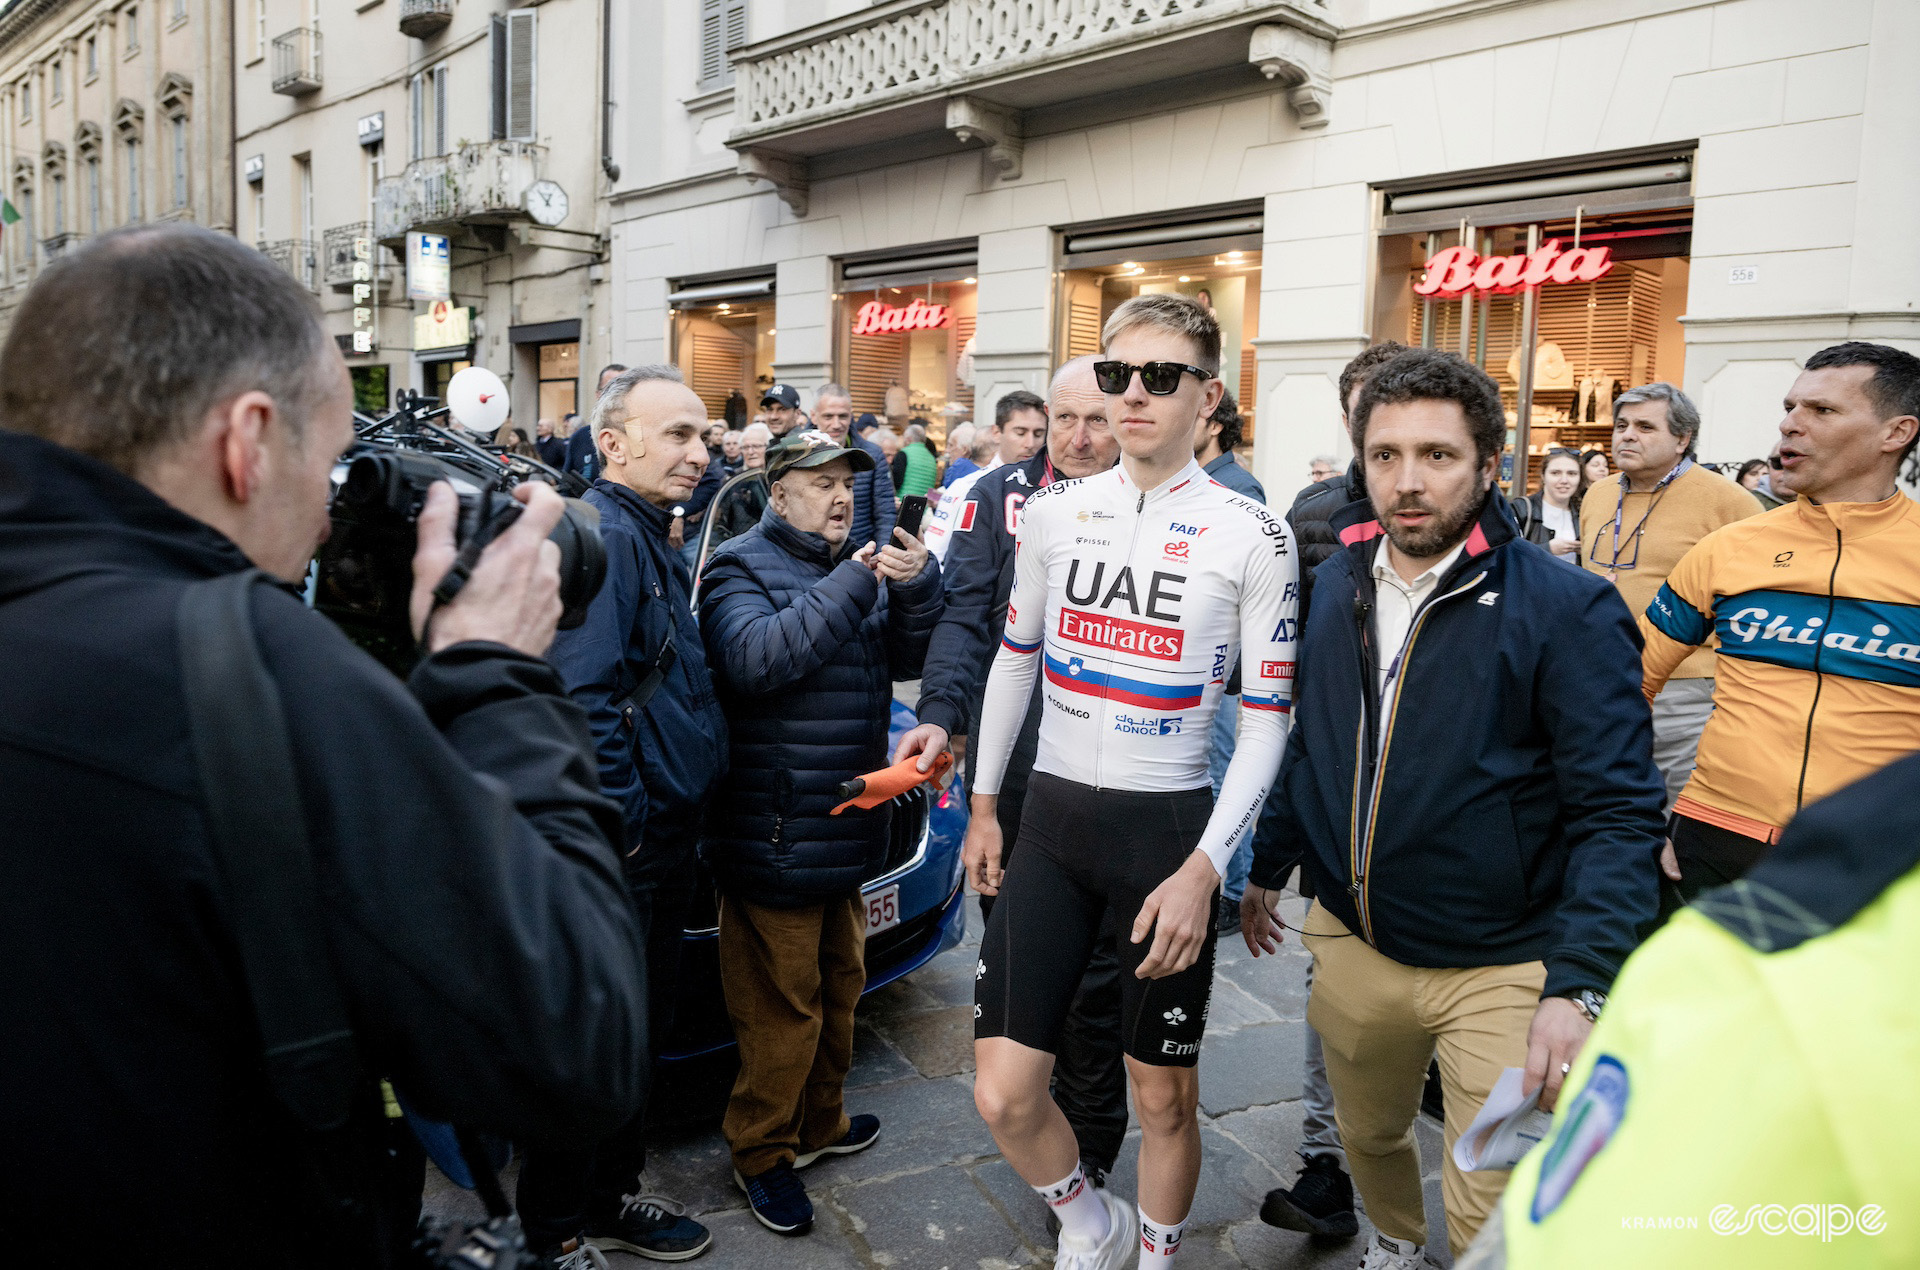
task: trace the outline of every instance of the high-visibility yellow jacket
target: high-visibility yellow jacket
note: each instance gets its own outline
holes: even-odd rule
[[[1644,690],[1651,700],[1690,651],[1718,635],[1715,708],[1700,741],[1697,766],[1678,804],[1680,813],[1770,842],[1798,809],[1910,753],[1920,751],[1920,504],[1898,492],[1885,502],[1817,505],[1801,500],[1721,528],[1701,540],[1676,566],[1642,618]]]
[[[1920,757],[1916,755],[1804,813],[1747,878],[1703,896],[1632,955],[1564,1087],[1551,1132],[1515,1169],[1497,1215],[1460,1268],[1696,1270],[1700,1267],[1912,1267],[1920,1264],[1920,1004],[1913,971],[1920,966]]]

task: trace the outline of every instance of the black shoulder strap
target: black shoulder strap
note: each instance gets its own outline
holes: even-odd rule
[[[641,664],[642,668],[636,673],[631,662],[624,669],[635,686],[611,704],[624,715],[630,708],[636,713],[644,709],[662,685],[666,676],[677,662],[678,655],[674,640],[675,623],[670,613],[666,635],[652,660]],[[642,588],[639,596],[640,612],[657,598],[670,601],[671,595]],[[635,557],[636,574],[646,576],[638,543],[631,544]]]
[[[306,1128],[319,1132],[345,1123],[360,1071],[345,1006],[322,936],[314,870],[288,733],[277,690],[258,649],[252,618],[252,588],[272,581],[256,569],[188,585],[177,604],[176,627],[193,753],[202,784],[212,845],[223,877],[248,990],[260,1029],[267,1077],[277,1097]]]

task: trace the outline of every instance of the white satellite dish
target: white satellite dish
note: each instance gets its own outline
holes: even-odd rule
[[[509,413],[508,393],[503,381],[491,371],[482,367],[471,366],[456,373],[448,383],[446,402],[455,421],[476,434],[491,435],[506,421]]]

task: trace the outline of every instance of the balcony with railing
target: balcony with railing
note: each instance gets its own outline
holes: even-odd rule
[[[733,123],[727,144],[740,152],[742,172],[801,193],[796,211],[803,211],[806,164],[813,156],[880,146],[928,153],[984,144],[991,174],[1009,180],[1019,175],[1028,117],[1036,111],[1098,118],[1125,94],[1137,94],[1153,83],[1203,77],[1226,83],[1237,75],[1256,85],[1262,76],[1288,91],[1302,128],[1326,124],[1332,41],[1338,30],[1324,0],[884,0],[878,5],[741,49],[729,55],[735,78]]]
[[[402,0],[399,12],[399,29],[403,34],[412,38],[425,39],[441,33],[451,22],[453,14],[453,0]]]
[[[44,257],[48,262],[57,259],[72,247],[82,241],[84,235],[76,232],[63,232],[41,240],[41,246]]]
[[[495,141],[461,146],[453,154],[416,160],[399,175],[381,180],[375,190],[374,238],[392,244],[414,229],[442,229],[471,224],[501,224],[526,218],[523,201],[527,188],[537,180],[545,162],[545,147],[523,142]]]
[[[323,235],[322,258],[325,284],[336,290],[349,290],[357,283],[386,283],[392,279],[393,262],[387,250],[374,239],[374,222],[363,221],[327,229]]]
[[[314,241],[306,239],[290,239],[261,244],[259,250],[307,289],[318,291],[318,254]]]
[[[277,37],[272,41],[272,92],[296,97],[319,91],[323,85],[321,34],[317,28],[296,28]]]

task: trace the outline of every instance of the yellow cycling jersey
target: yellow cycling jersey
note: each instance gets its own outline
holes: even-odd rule
[[[1715,707],[1700,741],[1696,767],[1676,811],[1769,842],[1800,808],[1920,748],[1920,505],[1900,492],[1883,502],[1817,505],[1801,500],[1724,527],[1705,537],[1677,564],[1642,618],[1644,689],[1650,701],[1689,652],[1718,636]]]

